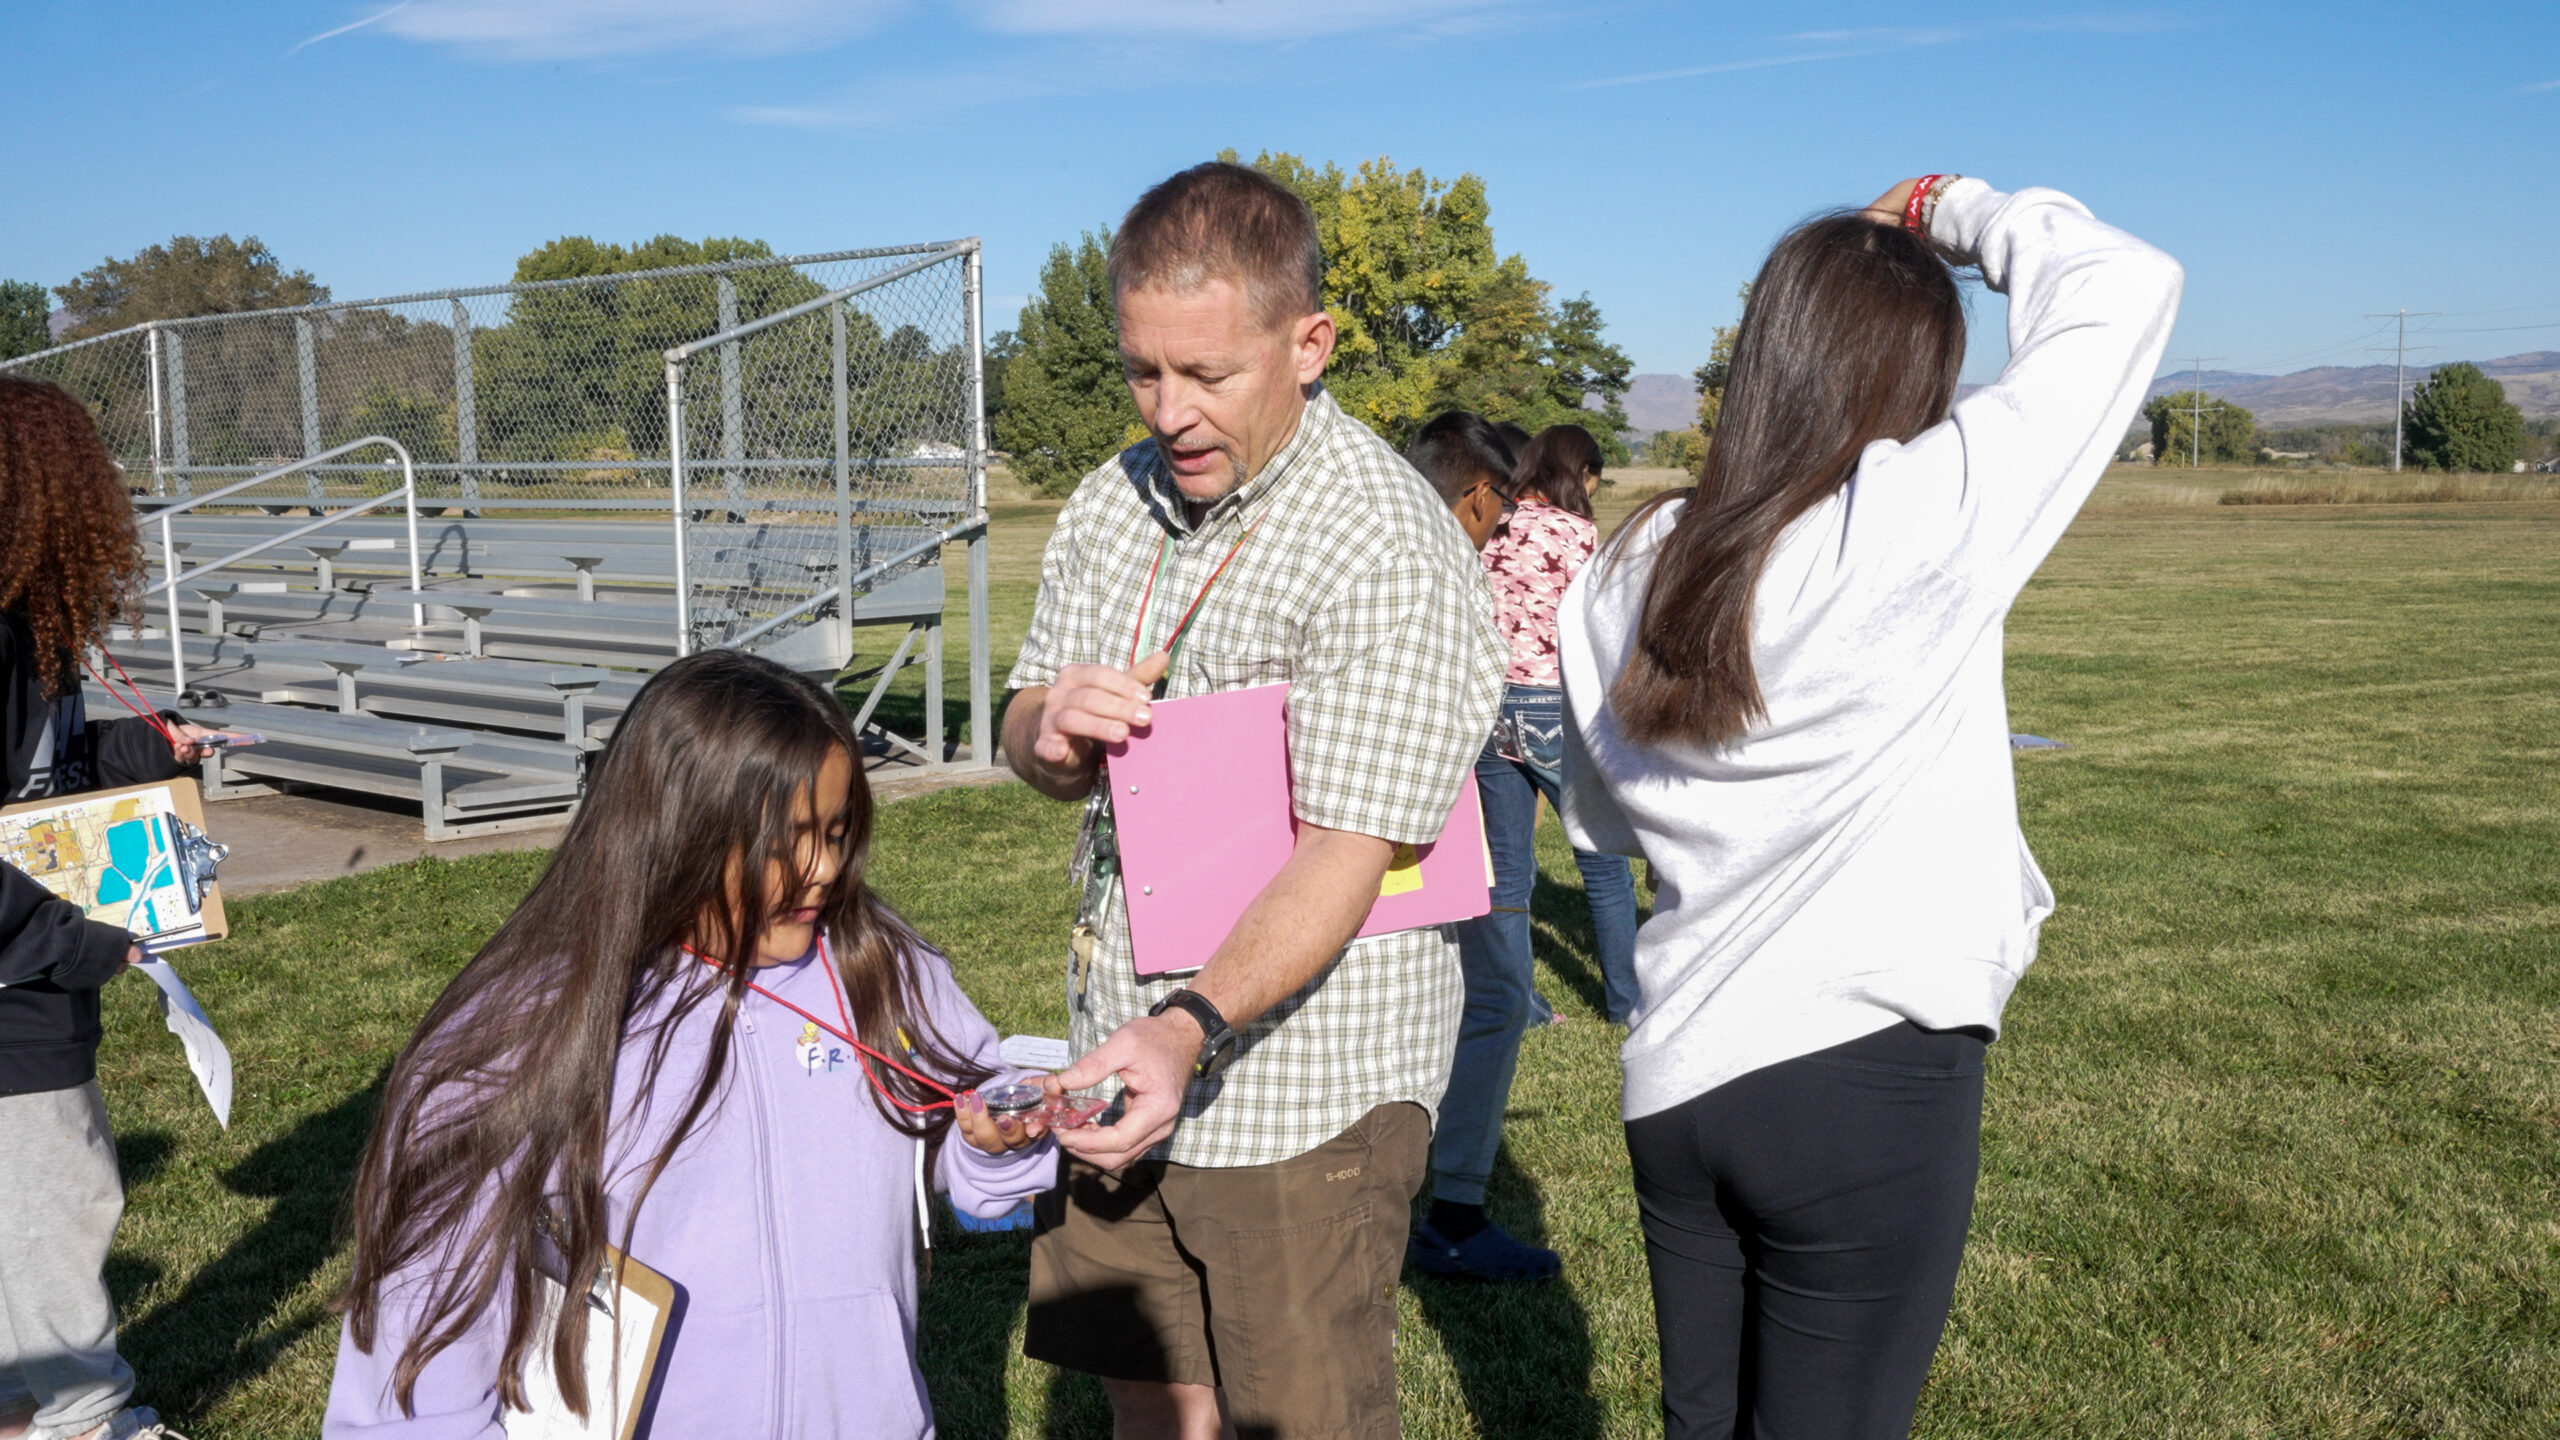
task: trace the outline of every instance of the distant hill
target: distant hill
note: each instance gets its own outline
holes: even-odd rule
[[[2251,411],[2260,425],[2389,420],[2394,410],[2395,371],[2389,364],[2352,367],[2318,367],[2276,377],[2206,369],[2201,377],[2206,393],[2232,401]],[[2472,363],[2504,386],[2508,397],[2529,419],[2560,415],[2560,351],[2539,351]],[[2165,373],[2153,382],[2148,394],[2159,395],[2191,389],[2197,381],[2193,371]],[[2411,365],[2407,383],[2413,386],[2426,377],[2432,367]]]
[[[1656,431],[1684,429],[1697,422],[1698,389],[1693,377],[1686,375],[1647,373],[1632,375],[1630,386],[1622,399],[1631,432],[1645,437]]]

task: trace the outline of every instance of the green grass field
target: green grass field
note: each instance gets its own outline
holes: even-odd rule
[[[1924,1436],[2539,1436],[2560,1431],[2560,651],[2560,503],[2218,506],[2232,476],[2113,477],[2024,598],[2009,633],[2014,725],[2070,744],[2018,759],[2026,827],[2062,899],[1992,1058],[1979,1210],[1954,1317],[1919,1419]],[[235,1048],[240,1088],[232,1132],[216,1131],[138,981],[115,986],[102,1068],[132,1197],[111,1272],[144,1398],[196,1437],[292,1436],[316,1430],[337,1335],[322,1305],[343,1271],[339,1210],[382,1067],[418,1011],[532,879],[538,855],[421,862],[236,905],[237,937],[180,962]],[[1577,1437],[1656,1434],[1650,1307],[1616,1119],[1616,1069],[1570,859],[1549,826],[1537,909],[1546,989],[1570,1022],[1528,1038],[1492,1206],[1500,1221],[1565,1253],[1567,1279],[1544,1289],[1409,1286],[1400,1349],[1408,1434]],[[1070,810],[1012,786],[937,793],[883,811],[876,883],[958,962],[978,1001],[1004,1029],[1059,1034]],[[1098,1390],[1021,1360],[1022,1240],[942,1234],[921,1339],[946,1436],[1106,1436]],[[1023,503],[1000,516],[995,559],[998,650],[1021,634],[1048,506]]]

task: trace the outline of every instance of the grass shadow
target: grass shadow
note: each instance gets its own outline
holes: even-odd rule
[[[1469,1414],[1486,1440],[1592,1440],[1602,1432],[1603,1408],[1591,1391],[1595,1356],[1588,1313],[1567,1282],[1495,1285],[1408,1273],[1407,1281],[1457,1375]],[[1517,1165],[1507,1141],[1498,1151],[1487,1193],[1487,1208],[1495,1222],[1526,1243],[1541,1243],[1547,1238],[1540,1190]]]
[[[1577,872],[1571,884],[1551,878],[1542,867],[1534,888],[1530,904],[1533,953],[1593,1014],[1607,1015],[1605,981],[1596,960],[1598,949],[1591,910]]]
[[[381,1090],[379,1075],[372,1083],[258,1148],[220,1177],[234,1194],[274,1201],[266,1217],[191,1277],[178,1295],[120,1333],[118,1346],[143,1382],[137,1399],[180,1418],[204,1412],[241,1386],[254,1383],[286,1350],[329,1319],[324,1312],[275,1320],[278,1309],[328,1263],[338,1240],[338,1225]],[[130,1266],[119,1273],[111,1266],[111,1283],[140,1278]]]
[[[919,1295],[917,1322],[918,1350],[934,1412],[937,1433],[953,1440],[1004,1437],[1010,1427],[1005,1376],[1015,1356],[1013,1339],[1026,1304],[1030,1231],[976,1233],[960,1230],[942,1204],[936,1204],[930,1274]]]

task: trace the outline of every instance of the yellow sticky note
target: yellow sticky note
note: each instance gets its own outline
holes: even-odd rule
[[[1420,858],[1416,847],[1410,844],[1397,844],[1390,863],[1383,877],[1379,894],[1383,898],[1420,890],[1424,883],[1420,868]]]

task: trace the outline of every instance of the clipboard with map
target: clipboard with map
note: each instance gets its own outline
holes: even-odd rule
[[[175,779],[0,807],[0,860],[21,870],[60,897],[80,906],[87,918],[123,927],[148,949],[159,951],[225,938],[228,931],[215,869],[228,850],[205,835],[200,796],[193,780]]]

